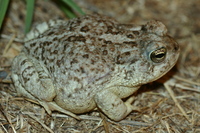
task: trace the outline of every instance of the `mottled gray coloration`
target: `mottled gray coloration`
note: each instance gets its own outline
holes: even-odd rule
[[[97,106],[110,118],[117,121],[122,119],[128,115],[133,109],[130,102],[124,102],[120,99],[130,96],[142,85],[153,81],[161,77],[173,67],[177,60],[179,53],[179,46],[171,37],[167,35],[167,29],[160,21],[151,21],[144,25],[140,26],[121,24],[110,18],[97,15],[87,15],[82,17],[73,19],[67,22],[63,21],[51,21],[47,23],[40,24],[31,32],[27,35],[26,42],[22,51],[13,61],[12,70],[12,78],[18,93],[26,97],[37,100],[43,104],[47,111],[64,109],[77,114],[87,112],[93,109]],[[53,103],[57,108],[51,107]]]

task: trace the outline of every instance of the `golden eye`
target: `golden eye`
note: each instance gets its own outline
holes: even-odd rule
[[[164,61],[164,60],[166,56],[167,51],[166,48],[162,48],[164,47],[154,50],[156,51],[151,52],[150,57],[151,60],[156,63],[160,63],[160,62]]]

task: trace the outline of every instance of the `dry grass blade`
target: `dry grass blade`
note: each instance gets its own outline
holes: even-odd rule
[[[13,35],[11,35],[1,34],[0,37],[6,39],[11,40],[9,39],[13,37]],[[21,43],[24,43],[24,40],[23,39],[15,38],[14,37],[13,41]]]
[[[176,84],[176,87],[178,87],[182,89],[182,90],[186,90],[200,93],[200,90],[188,87],[184,86],[180,84]]]
[[[35,120],[40,124],[41,124],[41,126],[48,130],[50,133],[54,133],[51,129],[42,122],[36,117],[30,114],[28,114],[31,118]]]
[[[1,122],[0,123],[1,127],[4,129],[2,130],[0,127],[0,133],[5,133],[3,131],[4,130],[6,133],[8,133],[7,129],[5,128]]]
[[[192,81],[189,80],[178,76],[174,76],[174,78],[179,80],[182,81],[186,82],[187,83],[195,85],[200,86],[200,83],[199,83]]]
[[[173,80],[168,80],[168,81],[164,83],[164,85],[167,90],[172,98],[176,105],[180,110],[181,112],[189,122],[191,122],[189,118],[184,110],[179,103],[175,97],[175,96],[172,90],[169,85],[171,84],[169,83]]]
[[[14,133],[17,133],[13,125],[9,116],[5,110],[3,108],[1,104],[0,105],[0,110],[6,119],[9,123]]]
[[[101,118],[103,119],[103,123],[105,131],[105,133],[109,133],[109,125],[107,124],[109,124],[106,119],[107,119],[104,114],[100,113]]]
[[[15,38],[15,35],[13,35],[6,46],[6,47],[3,52],[3,56],[4,56],[6,52],[7,52],[10,47],[12,43]]]

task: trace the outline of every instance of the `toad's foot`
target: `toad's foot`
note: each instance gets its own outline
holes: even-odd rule
[[[78,120],[80,120],[80,117],[79,117],[73,113],[64,109],[59,106],[54,102],[43,102],[38,100],[39,103],[41,103],[39,104],[43,106],[49,115],[51,115],[52,111],[57,111],[63,113],[72,117]]]
[[[134,111],[132,110],[140,112],[140,109],[137,107],[132,105],[132,104],[135,99],[134,95],[133,97],[132,95],[130,98],[129,97],[125,103],[127,107],[128,105],[130,109],[131,107],[132,111]]]

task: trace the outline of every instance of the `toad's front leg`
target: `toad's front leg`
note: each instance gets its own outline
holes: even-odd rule
[[[134,93],[139,87],[135,88],[131,88],[121,87],[119,91],[117,92],[112,89],[107,89],[103,90],[97,94],[96,93],[95,100],[95,101],[98,107],[99,108],[111,119],[115,121],[118,121],[124,118],[133,110],[137,110],[137,108],[133,107],[131,104],[133,100],[133,98],[128,99],[126,102],[124,102],[120,99],[125,97],[125,95],[130,95]]]

